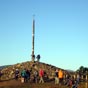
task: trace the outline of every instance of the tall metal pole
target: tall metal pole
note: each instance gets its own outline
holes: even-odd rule
[[[34,47],[35,34],[35,22],[34,17],[33,15],[33,19],[32,32],[32,55],[31,59],[32,57],[32,62],[36,61],[35,60]]]

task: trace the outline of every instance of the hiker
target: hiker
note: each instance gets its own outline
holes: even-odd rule
[[[1,80],[1,76],[3,75],[0,69],[0,82]]]
[[[55,84],[59,84],[58,72],[58,69],[56,69],[55,74]]]
[[[77,79],[74,84],[73,83],[72,88],[78,88],[78,84]]]
[[[41,58],[39,54],[38,54],[36,58],[37,58],[37,62],[39,62],[40,58]]]
[[[39,76],[40,78],[39,83],[44,83],[43,76],[44,76],[44,72],[41,68],[39,71]]]
[[[36,69],[34,72],[34,82],[37,83],[38,81],[38,71]]]
[[[26,70],[25,69],[21,71],[21,82],[24,83],[26,79]]]
[[[27,69],[26,71],[25,78],[25,82],[28,82],[30,79],[30,70]]]
[[[58,71],[59,83],[62,84],[63,80],[63,71],[61,69]]]
[[[78,73],[77,75],[77,78],[74,83],[72,87],[73,88],[78,88],[78,85],[80,81],[80,77]]]
[[[17,68],[15,71],[15,80],[18,80],[19,76],[19,70]]]
[[[72,82],[73,84],[71,77],[69,77],[69,80],[68,78],[66,86],[72,86]]]

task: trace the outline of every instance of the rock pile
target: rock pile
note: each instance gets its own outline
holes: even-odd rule
[[[8,66],[0,71],[4,74],[1,76],[1,80],[9,80],[14,78],[15,74],[15,70],[18,69],[20,73],[22,73],[20,72],[24,69],[28,69],[31,70],[31,74],[33,74],[34,71],[37,70],[39,71],[40,68],[42,68],[46,74],[47,74],[49,78],[53,78],[54,76],[55,69],[57,69],[57,67],[47,64],[41,62],[37,62],[37,61],[33,63],[34,62],[28,61],[27,62],[19,63],[14,65]],[[59,68],[58,67],[58,69],[59,69]]]

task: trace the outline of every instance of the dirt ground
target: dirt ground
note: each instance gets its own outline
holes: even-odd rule
[[[4,81],[0,82],[0,88],[70,88],[72,87],[68,87],[61,85],[57,84],[59,85],[55,85],[54,82],[47,82],[43,84],[36,83],[38,84],[34,83],[30,83],[32,82],[26,83],[21,83],[20,80],[16,81],[17,80],[10,80],[8,81]],[[88,88],[88,84],[82,83],[81,83],[78,88]]]

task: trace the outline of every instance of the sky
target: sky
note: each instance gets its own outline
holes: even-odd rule
[[[46,63],[65,69],[77,70],[80,66],[88,67],[88,0],[0,0],[0,66],[5,65],[10,65],[23,62],[30,61],[31,61],[32,45],[32,25],[33,15],[35,15],[35,55],[36,57],[39,53],[41,56],[41,57],[40,61]]]

